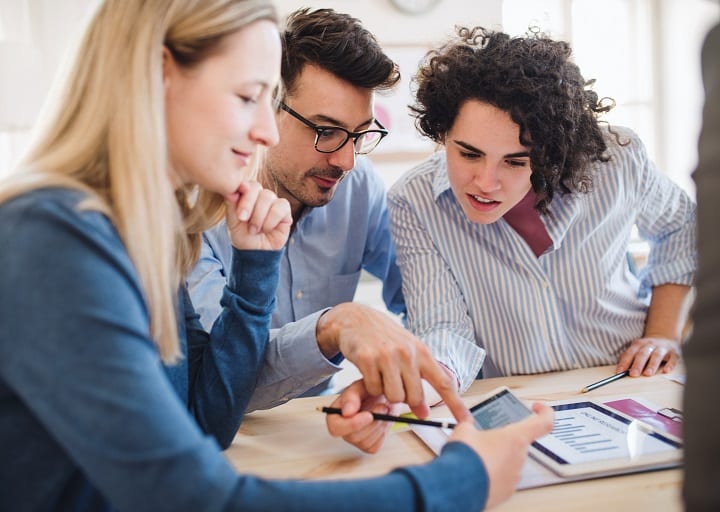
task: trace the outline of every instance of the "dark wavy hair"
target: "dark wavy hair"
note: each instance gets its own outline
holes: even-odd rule
[[[557,190],[562,194],[589,191],[592,185],[589,164],[594,161],[608,161],[607,147],[598,123],[598,115],[611,109],[615,102],[608,98],[600,99],[590,88],[593,82],[583,78],[577,65],[570,61],[571,49],[567,42],[551,40],[537,31],[522,37],[512,38],[504,33],[477,27],[471,29],[461,28],[457,30],[460,41],[452,41],[438,49],[428,52],[414,79],[415,103],[409,107],[420,132],[436,142],[444,142],[444,136],[454,123],[461,106],[469,99],[487,103],[507,112],[520,129],[520,143],[530,148],[531,184],[537,196],[536,209],[545,214]]]
[[[373,35],[357,19],[329,8],[317,9],[302,8],[290,14],[281,33],[283,52],[281,74],[286,94],[292,94],[296,84],[296,80],[305,64],[315,65],[331,73],[355,86],[376,90],[389,90],[400,80],[399,66],[385,54]]]

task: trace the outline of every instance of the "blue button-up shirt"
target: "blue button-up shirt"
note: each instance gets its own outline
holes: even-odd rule
[[[281,262],[276,307],[272,315],[271,338],[266,358],[266,364],[249,408],[254,409],[271,407],[299,395],[324,382],[340,369],[339,360],[330,361],[321,354],[315,336],[317,319],[328,308],[353,299],[363,269],[383,281],[383,300],[390,311],[397,314],[404,313],[400,274],[395,262],[395,249],[390,235],[385,185],[366,157],[359,157],[354,168],[338,186],[333,198],[327,205],[316,208],[307,208],[294,227]],[[187,281],[193,302],[204,326],[209,329],[220,312],[219,299],[224,288],[231,259],[231,245],[225,224],[221,224],[204,233],[200,259]]]

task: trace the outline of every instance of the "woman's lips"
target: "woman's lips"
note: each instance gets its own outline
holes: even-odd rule
[[[501,202],[478,195],[467,194],[471,207],[478,211],[485,212],[490,211],[496,208]]]
[[[232,152],[236,160],[242,167],[246,166],[250,158],[250,154],[241,152],[234,149],[232,149]]]

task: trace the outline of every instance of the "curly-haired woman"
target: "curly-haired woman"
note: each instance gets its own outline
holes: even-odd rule
[[[631,377],[673,370],[680,356],[680,335],[686,313],[684,305],[696,271],[695,204],[648,160],[642,141],[630,130],[601,125],[597,116],[610,109],[613,101],[599,99],[572,60],[569,44],[535,33],[516,38],[479,27],[459,30],[460,39],[430,52],[416,75],[416,103],[411,107],[419,130],[444,148],[403,176],[388,193],[392,226],[408,309],[408,325],[430,347],[436,358],[454,372],[463,391],[481,371],[484,376],[537,373],[616,363],[618,371],[630,370]],[[633,226],[651,247],[647,265],[636,274],[627,256]]]

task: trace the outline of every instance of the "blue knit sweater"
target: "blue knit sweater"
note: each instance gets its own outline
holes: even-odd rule
[[[478,510],[486,503],[487,478],[482,461],[462,443],[449,443],[440,457],[424,466],[397,470],[385,476],[362,481],[324,482],[273,481],[237,474],[221,454],[239,426],[263,362],[281,252],[237,251],[233,254],[232,278],[222,297],[224,311],[209,335],[202,330],[185,291],[179,292],[180,335],[184,358],[176,366],[164,367],[149,334],[149,315],[136,272],[114,227],[104,215],[77,208],[81,193],[63,189],[45,189],[21,196],[0,207],[0,452],[5,456],[0,468],[0,510],[126,510],[130,511],[311,510]]]

